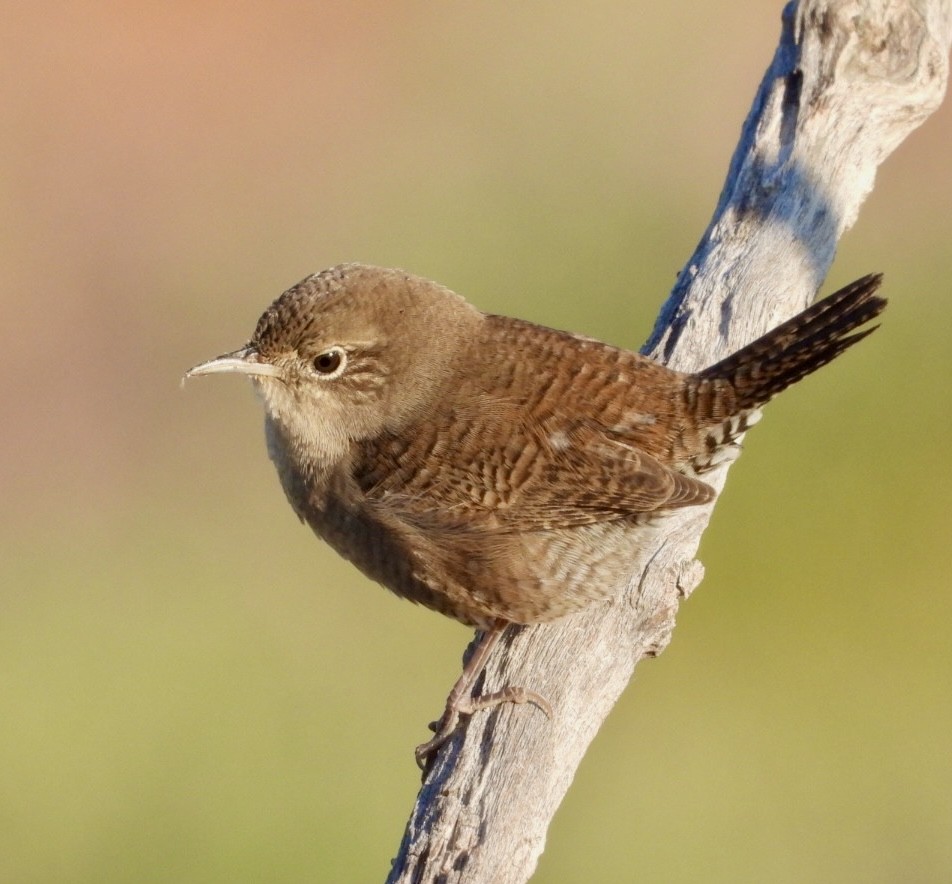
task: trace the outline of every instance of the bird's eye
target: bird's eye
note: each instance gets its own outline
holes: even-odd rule
[[[333,348],[322,353],[315,357],[313,361],[313,367],[319,374],[326,375],[332,375],[339,372],[345,360],[345,354],[340,348]]]

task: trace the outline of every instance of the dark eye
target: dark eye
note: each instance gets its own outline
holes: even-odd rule
[[[328,375],[333,374],[338,371],[344,361],[344,353],[339,349],[335,348],[324,352],[315,357],[313,361],[314,368],[318,373]]]

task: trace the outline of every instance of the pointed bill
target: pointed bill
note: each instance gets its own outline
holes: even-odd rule
[[[224,354],[213,359],[199,364],[186,371],[183,380],[197,376],[216,373],[239,373],[251,376],[263,376],[280,377],[280,372],[277,367],[267,362],[259,361],[259,354],[253,346],[246,346],[238,350]]]

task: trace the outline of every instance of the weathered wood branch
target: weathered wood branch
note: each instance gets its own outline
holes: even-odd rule
[[[854,222],[882,160],[941,103],[946,84],[952,20],[949,0],[803,0],[786,6],[779,46],[754,100],[713,218],[662,310],[645,352],[679,369],[695,369],[718,360],[804,307],[815,295],[832,262],[839,237]],[[627,684],[639,659],[657,655],[668,644],[679,604],[700,582],[704,570],[694,556],[711,510],[683,510],[666,522],[663,534],[641,552],[628,587],[619,586],[617,599],[554,624],[525,629],[502,642],[486,670],[484,691],[510,684],[529,686],[549,699],[557,713],[551,722],[530,706],[508,706],[475,715],[441,752],[425,778],[389,879],[393,882],[523,882],[532,875],[544,846],[546,831],[592,739]],[[710,480],[720,489],[727,473],[724,469]]]

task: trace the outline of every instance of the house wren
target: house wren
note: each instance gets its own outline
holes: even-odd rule
[[[887,302],[874,295],[882,277],[871,274],[838,291],[724,360],[696,374],[676,372],[648,358],[583,337],[480,311],[445,287],[398,270],[350,263],[310,276],[284,293],[265,311],[246,346],[190,369],[186,377],[221,372],[248,374],[264,403],[268,450],[290,504],[301,520],[372,579],[398,594],[481,630],[481,637],[450,697],[436,736],[416,750],[421,762],[451,734],[459,716],[502,701],[533,702],[549,712],[545,699],[518,687],[475,698],[469,695],[487,656],[507,625],[549,622],[609,596],[627,580],[641,534],[665,512],[711,502],[716,492],[698,476],[737,454],[737,438],[759,418],[759,408],[780,391],[826,363],[874,330],[852,331],[880,314]]]

